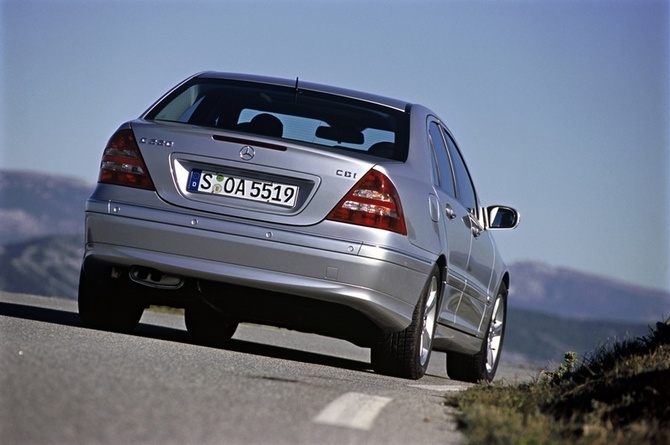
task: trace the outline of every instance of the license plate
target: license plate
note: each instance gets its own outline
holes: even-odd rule
[[[280,183],[251,179],[237,177],[214,172],[199,170],[192,170],[189,176],[189,180],[187,190],[193,192],[227,196],[232,197],[255,201],[259,201],[287,207],[293,207],[297,199],[299,187]]]

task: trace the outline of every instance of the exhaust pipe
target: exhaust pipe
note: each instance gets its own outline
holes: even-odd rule
[[[185,281],[183,277],[167,274],[155,269],[151,268],[136,266],[130,268],[129,276],[132,281],[145,286],[161,289],[178,289],[182,287]]]

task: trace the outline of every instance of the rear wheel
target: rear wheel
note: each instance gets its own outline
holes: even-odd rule
[[[205,345],[219,347],[225,345],[232,337],[237,329],[238,323],[223,314],[205,302],[197,302],[185,309],[185,323],[188,333],[198,342]]]
[[[504,337],[506,317],[507,297],[507,287],[502,283],[495,300],[492,314],[480,352],[473,355],[469,355],[453,352],[447,353],[447,373],[450,378],[467,382],[492,381],[494,377],[499,363]]]
[[[435,330],[441,281],[439,269],[436,264],[432,269],[415,309],[411,323],[405,330],[395,333],[381,335],[377,343],[371,348],[371,361],[374,370],[379,373],[412,379],[419,379],[425,374],[430,358]]]
[[[81,268],[78,295],[78,308],[80,317],[85,325],[93,328],[121,332],[130,332],[137,326],[144,310],[144,302],[136,298],[128,287],[129,283],[127,278],[124,274],[118,273],[112,268],[103,268],[99,270],[85,271]]]

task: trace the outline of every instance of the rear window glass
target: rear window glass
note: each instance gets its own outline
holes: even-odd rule
[[[209,79],[194,79],[166,97],[147,113],[144,119],[181,123],[280,138],[325,147],[362,152],[384,158],[404,161],[407,155],[408,135],[408,114],[399,110],[360,100],[334,95],[254,83]]]

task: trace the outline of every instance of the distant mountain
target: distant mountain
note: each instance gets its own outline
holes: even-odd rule
[[[83,233],[76,235],[54,236],[34,239],[4,246],[0,246],[0,290],[19,293],[70,298],[76,298],[79,278],[79,273],[84,247]]]
[[[670,292],[632,285],[608,278],[559,267],[553,267],[540,262],[518,262],[510,265],[511,280],[509,302],[510,306],[536,311],[560,317],[587,320],[621,320],[646,323],[664,320],[670,317]]]
[[[26,171],[0,170],[0,244],[14,243],[40,237],[84,233],[84,209],[86,200],[93,190],[94,185],[72,178]]]
[[[670,293],[631,285],[606,278],[559,267],[553,267],[540,262],[521,262],[512,264],[505,359],[546,365],[546,361],[561,362],[564,352],[573,351],[583,354],[610,340],[647,334],[647,326],[670,317]],[[83,253],[84,203],[95,186],[75,179],[30,172],[0,171],[0,290],[29,294],[76,298],[80,265]]]
[[[599,347],[618,341],[644,336],[650,334],[650,326],[655,323],[643,323],[591,320],[578,320],[558,317],[516,307],[509,307],[503,353],[503,358],[506,362],[532,364],[542,367],[551,362],[555,364],[562,363],[564,354],[569,351],[577,352],[581,356],[589,355]]]

